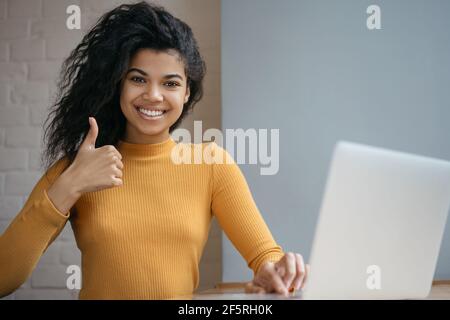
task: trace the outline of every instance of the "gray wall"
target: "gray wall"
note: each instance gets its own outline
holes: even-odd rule
[[[448,16],[450,1],[356,1],[248,0],[225,0],[222,4],[222,128],[280,128],[280,170],[276,176],[261,176],[257,165],[241,165],[257,204],[274,237],[285,250],[301,252],[308,261],[332,149],[337,140],[343,139],[450,160],[449,122],[450,118],[450,22]],[[249,280],[253,275],[241,256],[224,235],[223,248],[223,281]],[[450,279],[450,218],[447,224],[435,277],[437,279]],[[370,31],[366,26],[366,8],[374,3],[381,7],[382,29]]]

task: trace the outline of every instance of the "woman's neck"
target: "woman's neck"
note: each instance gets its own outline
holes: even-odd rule
[[[140,133],[127,131],[122,139],[121,138],[122,141],[134,144],[155,144],[163,142],[170,138],[170,135],[167,129],[167,132],[162,132],[156,135],[148,135]]]

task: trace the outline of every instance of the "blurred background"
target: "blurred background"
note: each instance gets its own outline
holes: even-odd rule
[[[447,124],[450,117],[450,41],[449,0],[400,0],[390,1],[340,0],[160,0],[156,1],[191,26],[199,42],[201,52],[207,63],[204,98],[183,123],[183,127],[193,131],[193,120],[202,120],[203,129],[280,129],[280,165],[278,173],[272,176],[260,175],[260,165],[240,165],[260,211],[277,242],[287,251],[301,252],[308,261],[334,143],[342,139],[450,160],[449,130]],[[63,61],[93,23],[103,14],[119,4],[138,1],[90,0],[0,0],[0,234],[21,209],[33,187],[43,173],[39,160],[42,147],[42,126],[55,93],[57,75]],[[66,289],[66,267],[73,264],[80,265],[80,256],[69,223],[66,228],[44,255],[28,281],[6,299],[76,299],[79,292]],[[200,290],[213,287],[218,282],[250,281],[253,273],[214,220],[200,266]],[[434,279],[450,279],[450,221],[448,221]],[[81,9],[81,30],[69,30],[65,27],[66,7],[77,3]],[[381,10],[381,29],[369,30],[366,25],[368,5],[377,4]]]
[[[275,238],[286,251],[301,252],[308,261],[334,143],[340,139],[450,160],[450,89],[450,21],[446,15],[450,10],[450,1],[397,0],[381,1],[350,0],[330,1],[320,0],[285,0],[281,1],[261,0],[223,0],[222,5],[222,128],[280,128],[280,168],[278,174],[271,176],[260,176],[258,167],[253,165],[241,165],[257,203]],[[228,281],[248,279],[252,275],[228,240],[224,236],[223,255],[223,280]],[[435,276],[436,279],[450,279],[450,218],[447,223]],[[373,4],[379,5],[381,12],[381,29],[369,30],[366,23],[368,16],[366,9]]]

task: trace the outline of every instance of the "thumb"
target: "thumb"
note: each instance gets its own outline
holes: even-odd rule
[[[95,144],[98,134],[98,126],[96,121],[94,117],[89,117],[89,120],[90,128],[82,144],[82,147],[85,148],[91,149],[95,149]]]

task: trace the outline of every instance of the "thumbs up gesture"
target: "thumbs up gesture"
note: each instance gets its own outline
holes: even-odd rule
[[[122,156],[113,145],[106,145],[95,149],[95,145],[99,130],[95,118],[89,117],[90,130],[82,143],[70,168],[72,172],[77,172],[73,176],[76,181],[74,181],[80,193],[91,192],[123,185],[122,174],[123,164],[121,160]]]

